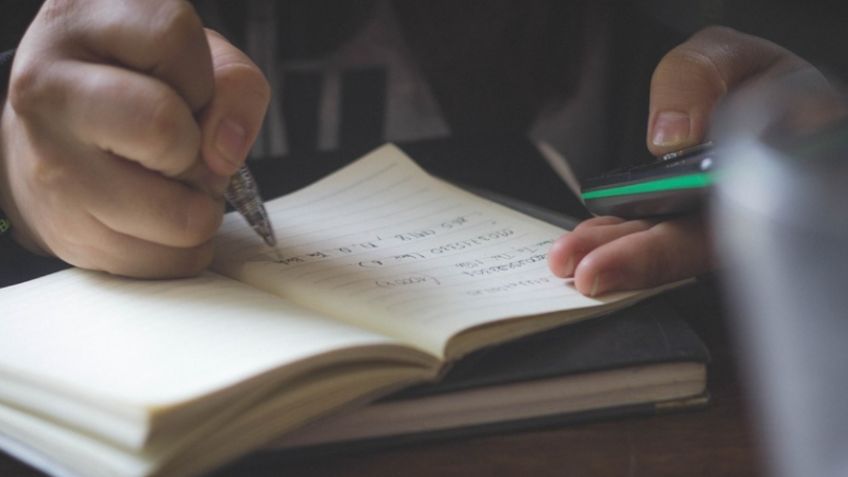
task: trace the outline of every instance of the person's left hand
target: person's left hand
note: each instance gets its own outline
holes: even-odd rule
[[[711,115],[718,102],[732,90],[756,81],[763,81],[794,71],[813,67],[787,50],[771,42],[722,27],[711,27],[701,31],[665,55],[656,68],[652,77],[647,141],[649,150],[656,156],[704,142]],[[582,223],[555,243],[549,253],[549,265],[554,274],[561,277],[573,277],[576,288],[585,295],[596,296],[610,291],[633,289],[658,285],[697,275],[709,270],[713,263],[706,218],[699,214],[666,220],[625,220],[614,217],[596,217]]]

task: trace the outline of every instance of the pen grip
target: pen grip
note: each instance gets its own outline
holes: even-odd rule
[[[277,245],[271,224],[260,195],[258,185],[246,165],[240,168],[231,178],[224,195],[227,201],[247,222],[269,246]]]

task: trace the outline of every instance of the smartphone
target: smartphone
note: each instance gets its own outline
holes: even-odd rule
[[[694,212],[701,208],[706,201],[709,191],[713,185],[713,173],[717,160],[712,142],[696,146],[667,154],[651,163],[611,171],[603,175],[585,180],[581,186],[581,197],[588,210],[595,215],[611,215],[627,219],[669,216]]]

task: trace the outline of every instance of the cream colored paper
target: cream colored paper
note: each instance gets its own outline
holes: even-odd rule
[[[387,145],[312,186],[266,204],[277,234],[282,261],[277,261],[239,216],[227,216],[217,242],[218,254],[214,267],[219,272],[337,318],[393,336],[441,357],[448,340],[459,331],[501,319],[595,306],[621,296],[592,299],[579,294],[567,281],[551,275],[545,259],[550,246],[565,231],[461,190],[425,173],[396,147]]]
[[[266,293],[211,273],[190,280],[140,281],[73,269],[0,290],[0,301],[7,304],[0,318],[0,401],[19,402],[34,411],[102,436],[128,447],[140,447],[156,414],[286,365],[290,374],[305,373],[324,364],[316,357],[346,349],[390,345],[390,339],[331,320],[289,304]],[[371,350],[378,356],[387,352]]]

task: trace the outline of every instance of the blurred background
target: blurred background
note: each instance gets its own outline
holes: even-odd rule
[[[651,0],[636,2],[614,1],[431,0],[426,2],[379,0],[245,0],[195,0],[194,4],[206,23],[246,51],[266,73],[275,91],[264,129],[251,155],[256,159],[285,157],[302,181],[293,179],[273,195],[303,184],[389,140],[403,145],[430,170],[460,182],[498,190],[570,215],[585,216],[585,212],[562,185],[561,176],[588,177],[608,169],[650,159],[645,144],[649,82],[654,67],[666,52],[706,25],[725,25],[778,42],[843,81],[848,75],[848,31],[844,27],[848,4],[838,1],[803,2],[798,0],[693,1]],[[0,0],[6,27],[0,34],[0,48],[13,48],[41,2],[25,0]],[[539,155],[536,145],[547,144],[555,154]],[[290,171],[276,170],[268,174],[292,176]],[[452,140],[450,151],[439,145]]]

